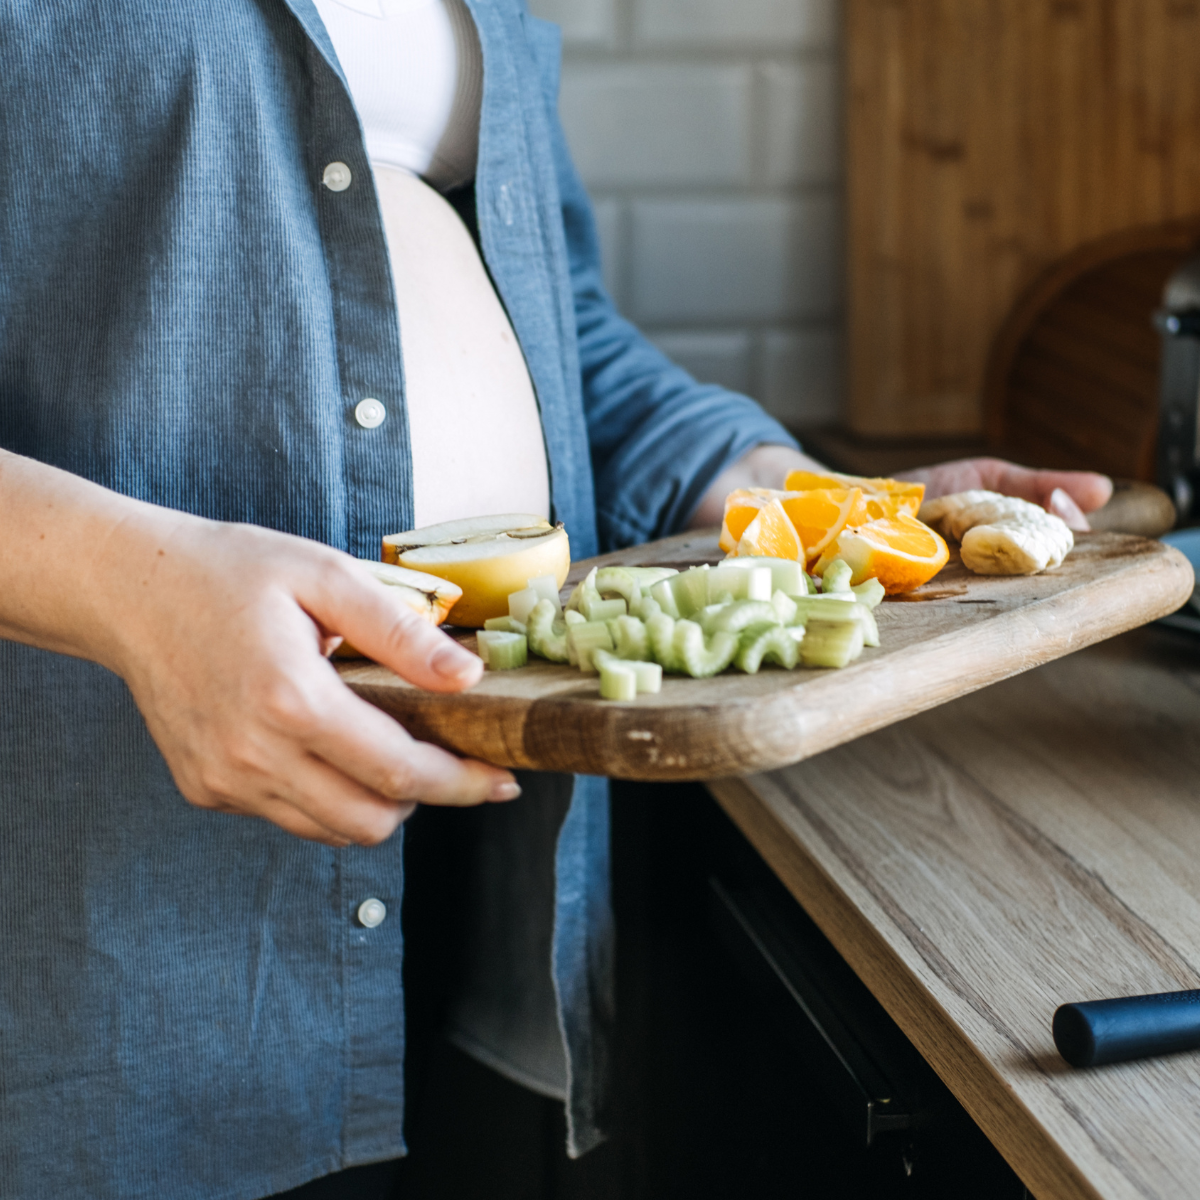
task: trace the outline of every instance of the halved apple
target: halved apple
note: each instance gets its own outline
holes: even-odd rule
[[[463,593],[461,588],[452,582],[431,574],[390,564],[368,560],[358,560],[362,567],[376,580],[396,590],[398,599],[432,624],[440,626]],[[362,653],[346,640],[334,650],[335,657],[363,657]]]
[[[562,524],[552,525],[541,516],[526,514],[505,514],[452,521],[383,538],[383,561],[441,577],[460,586],[464,594],[453,610],[453,624],[480,629],[488,618],[508,615],[508,595],[526,588],[530,579],[553,574],[561,589],[570,567],[569,539]]]

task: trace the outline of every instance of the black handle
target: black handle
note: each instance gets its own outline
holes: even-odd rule
[[[1071,1066],[1084,1067],[1200,1048],[1200,989],[1069,1004],[1058,1007],[1053,1019],[1053,1037],[1060,1054]]]

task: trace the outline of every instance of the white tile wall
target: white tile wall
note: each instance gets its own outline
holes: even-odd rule
[[[606,279],[617,303],[669,354],[699,378],[750,393],[788,424],[801,427],[835,418],[841,399],[841,216],[839,0],[530,0],[534,13],[562,25],[566,49],[560,110],[577,163],[595,201]]]

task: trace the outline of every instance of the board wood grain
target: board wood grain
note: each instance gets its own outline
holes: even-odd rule
[[[636,779],[711,779],[789,764],[1173,611],[1191,595],[1192,571],[1184,556],[1160,543],[1119,533],[1083,535],[1061,569],[1040,576],[991,578],[972,575],[955,556],[935,580],[910,596],[886,601],[876,610],[882,645],[843,670],[764,670],[752,677],[732,671],[707,681],[667,676],[660,694],[621,704],[599,699],[597,677],[535,659],[521,670],[489,673],[468,694],[440,695],[415,689],[382,666],[347,661],[337,668],[349,687],[402,722],[417,737],[506,767],[570,772]],[[715,532],[676,537],[574,565],[568,588],[593,565],[607,563],[685,565],[720,561]]]
[[[1063,1002],[1200,987],[1200,642],[1149,628],[1077,654],[776,773],[708,784],[720,802],[1040,1200],[1140,1200],[1197,1195],[1200,1161],[1195,1115],[1200,1107],[1200,1055],[1190,1053],[1081,1071],[1067,1067],[1052,1046],[1051,1014]]]

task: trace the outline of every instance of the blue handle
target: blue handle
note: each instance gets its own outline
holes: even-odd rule
[[[1062,1056],[1071,1066],[1084,1067],[1200,1048],[1200,989],[1070,1004],[1058,1008],[1053,1017],[1053,1040]]]

